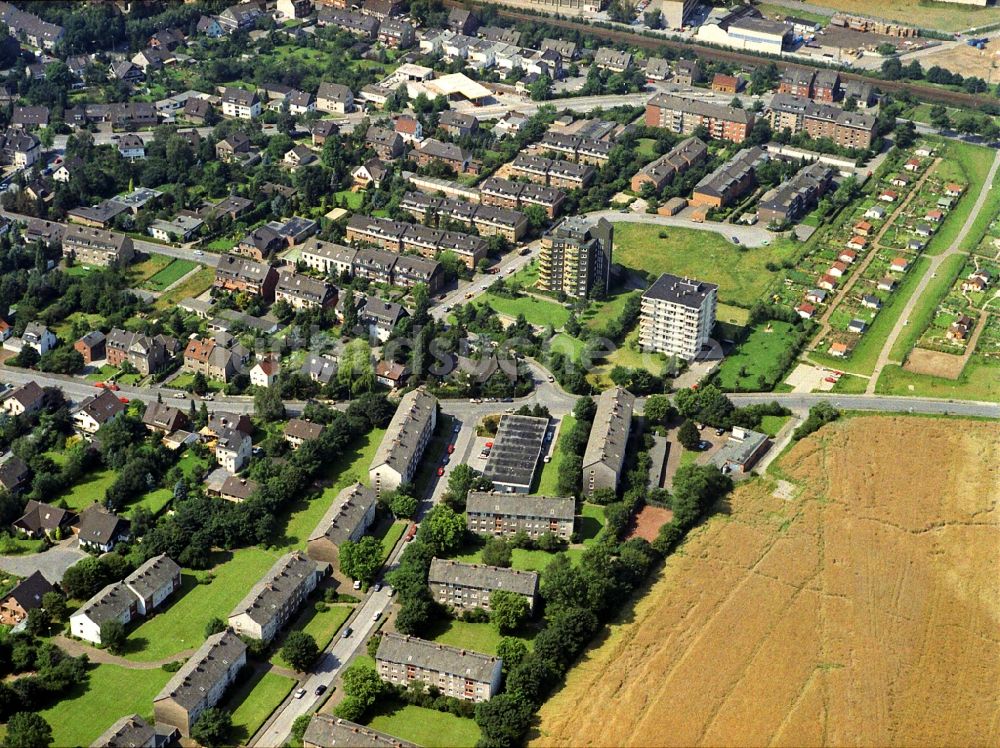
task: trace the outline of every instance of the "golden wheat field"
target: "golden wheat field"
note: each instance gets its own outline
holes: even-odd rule
[[[864,416],[835,423],[794,446],[778,463],[782,475],[799,486],[794,499],[775,498],[772,478],[759,479],[734,491],[728,509],[695,531],[624,621],[571,671],[564,688],[542,707],[534,746],[790,745],[994,746],[1000,743],[1000,558],[1000,437],[994,423],[919,418]]]

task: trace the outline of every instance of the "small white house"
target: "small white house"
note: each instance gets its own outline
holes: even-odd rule
[[[104,588],[71,615],[70,620],[72,635],[98,645],[102,643],[101,628],[103,624],[116,620],[127,626],[138,614],[138,600],[123,582],[115,582]]]
[[[222,428],[218,434],[218,439],[215,452],[216,460],[223,469],[232,474],[239,473],[250,459],[252,452],[252,441],[249,435],[242,432],[228,428]]]
[[[271,387],[277,380],[280,368],[278,362],[271,358],[267,358],[258,362],[251,370],[249,374],[251,385],[259,387]]]

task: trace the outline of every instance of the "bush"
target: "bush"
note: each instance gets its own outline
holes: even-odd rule
[[[793,432],[793,440],[799,440],[811,434],[819,429],[826,424],[837,420],[840,416],[840,412],[826,403],[820,403],[811,407],[807,419]]]

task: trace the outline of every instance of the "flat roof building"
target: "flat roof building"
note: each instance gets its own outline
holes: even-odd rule
[[[690,361],[695,358],[708,343],[715,323],[718,285],[663,273],[643,295],[640,314],[639,343],[643,350],[655,351],[674,356]]]
[[[497,490],[514,493],[528,493],[541,455],[548,426],[548,418],[508,414],[501,416],[496,436],[484,469],[484,475],[492,481]]]

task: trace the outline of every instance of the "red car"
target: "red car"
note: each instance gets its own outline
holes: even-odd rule
[[[128,404],[129,403],[129,399],[125,397],[118,397],[119,401],[124,404]]]
[[[444,475],[445,469],[444,471],[444,467],[439,467],[437,471],[437,474],[439,477]]]
[[[455,448],[453,444],[449,444],[447,448],[448,455],[449,454],[453,454]]]
[[[493,442],[491,441],[489,441],[485,443],[485,447],[490,450],[493,446]]]
[[[121,389],[120,388],[117,384],[113,382],[109,384],[108,383],[107,388],[113,391],[118,391]]]
[[[101,381],[95,383],[95,387],[103,389],[107,386],[105,382]]]

